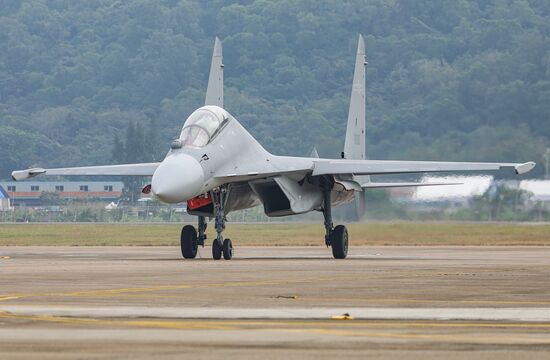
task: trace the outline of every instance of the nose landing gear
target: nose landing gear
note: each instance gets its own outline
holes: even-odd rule
[[[215,227],[217,235],[212,244],[212,253],[213,259],[217,260],[221,259],[222,255],[225,260],[230,260],[233,256],[233,248],[231,240],[223,238],[223,231],[225,228],[225,205],[229,189],[225,187],[220,187],[211,192],[212,201],[214,205],[214,209]],[[186,259],[191,259],[196,257],[198,246],[204,246],[206,236],[205,231],[207,226],[205,216],[198,216],[198,231],[191,225],[184,226],[181,233],[181,250],[182,256]]]
[[[227,187],[220,187],[212,191],[214,207],[215,221],[215,225],[217,236],[212,245],[212,253],[215,260],[221,259],[222,253],[225,260],[230,260],[233,255],[233,247],[230,239],[223,239],[223,231],[225,228],[225,223],[226,219],[225,214],[225,204],[227,199],[228,191]]]

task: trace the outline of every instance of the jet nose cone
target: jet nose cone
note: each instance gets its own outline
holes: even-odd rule
[[[159,166],[153,174],[151,186],[154,194],[162,201],[168,203],[178,203],[192,198],[200,194],[204,178],[204,172],[197,160],[186,154],[174,154],[168,156]]]

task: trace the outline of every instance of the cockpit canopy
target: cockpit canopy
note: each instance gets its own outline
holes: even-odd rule
[[[205,106],[193,112],[185,122],[179,139],[182,146],[186,147],[199,148],[203,147],[208,144],[213,137],[219,133],[228,120],[229,118],[228,114],[221,108],[214,106]]]

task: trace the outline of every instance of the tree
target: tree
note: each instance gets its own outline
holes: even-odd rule
[[[271,152],[287,155],[304,155],[316,144],[321,156],[337,157],[341,150],[345,129],[357,33],[365,35],[369,64],[367,72],[367,136],[370,158],[481,160],[508,160],[510,148],[520,161],[541,159],[540,148],[550,147],[550,30],[550,2],[534,0],[486,1],[482,0],[406,1],[370,0],[321,1],[263,0],[241,2],[151,1],[116,2],[76,0],[70,1],[3,1],[0,10],[0,113],[1,177],[7,178],[12,170],[33,164],[62,166],[102,164],[112,159],[113,132],[133,151],[116,162],[159,160],[164,148],[178,133],[187,115],[203,104],[214,35],[223,38],[227,108]],[[542,176],[545,168],[538,166],[529,176]],[[125,130],[139,134],[124,137]],[[147,142],[138,143],[142,132]]]
[[[158,128],[154,120],[150,120],[147,131],[140,122],[129,121],[126,130],[125,139],[123,142],[117,133],[115,134],[112,147],[112,159],[114,164],[149,162],[157,161],[157,156],[159,147],[158,134]],[[143,178],[136,176],[127,176],[123,178],[125,184],[126,192],[130,202],[134,202],[137,198],[142,188],[143,182]]]

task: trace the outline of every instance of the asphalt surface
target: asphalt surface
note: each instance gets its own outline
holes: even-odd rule
[[[443,358],[520,358],[549,359],[550,353],[550,247],[353,247],[347,260],[332,260],[330,250],[322,247],[284,248],[237,248],[233,261],[211,261],[209,247],[200,250],[203,259],[180,260],[179,249],[171,247],[2,247],[0,251],[0,359],[129,358],[136,359],[159,358],[318,358]]]

